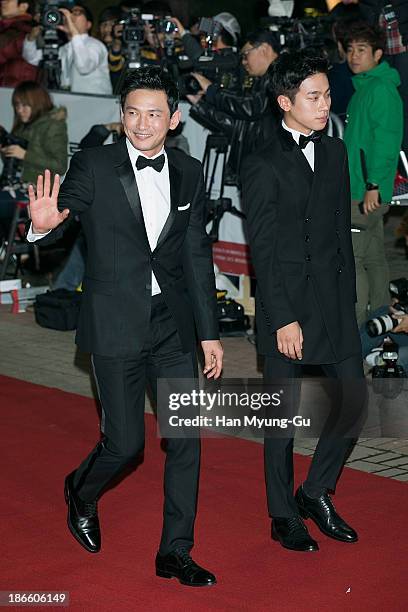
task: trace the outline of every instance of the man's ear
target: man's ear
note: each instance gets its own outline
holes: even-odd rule
[[[93,26],[93,23],[92,22],[88,20],[87,23],[87,32],[90,32]]]
[[[176,129],[181,119],[181,112],[180,110],[176,110],[171,117],[170,122],[169,129],[172,130]]]
[[[286,112],[290,111],[292,107],[292,103],[288,96],[281,95],[277,97],[277,101],[281,109]]]
[[[377,49],[374,53],[374,60],[377,62],[375,63],[379,63],[383,55],[383,50],[381,49]]]

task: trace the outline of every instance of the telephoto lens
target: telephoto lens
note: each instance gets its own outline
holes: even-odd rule
[[[366,322],[366,331],[370,337],[376,337],[387,333],[391,331],[399,324],[399,320],[393,318],[388,314],[375,318],[370,320]]]

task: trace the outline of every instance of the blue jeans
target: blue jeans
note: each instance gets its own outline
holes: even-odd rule
[[[85,270],[86,244],[84,234],[81,232],[78,236],[73,246],[70,254],[63,268],[53,284],[52,289],[58,289],[63,288],[68,290],[75,291],[76,289],[82,282]]]
[[[408,334],[403,332],[399,333],[394,333],[390,332],[376,337],[371,337],[367,334],[365,323],[360,327],[360,336],[361,340],[363,357],[365,357],[370,353],[372,349],[381,346],[386,336],[389,337],[399,345],[399,353],[398,364],[402,366],[408,374]],[[384,315],[389,314],[389,306],[385,305],[372,312],[370,319],[372,319]]]
[[[15,190],[15,199],[8,190],[0,190],[0,241],[8,238],[11,223],[15,210],[15,202],[28,201],[26,191]]]

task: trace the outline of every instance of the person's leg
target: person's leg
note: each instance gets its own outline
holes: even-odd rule
[[[367,331],[366,326],[366,320],[360,327],[359,331],[362,347],[362,356],[365,358],[371,351],[373,349],[382,345],[382,343],[386,335],[382,335],[374,337],[370,336]],[[384,305],[372,312],[370,312],[370,319],[378,318],[385,315],[389,313],[389,306]]]
[[[146,354],[142,353],[139,358],[131,359],[120,359],[96,355],[92,357],[95,379],[97,384],[102,413],[101,429],[104,437],[80,465],[74,475],[73,484],[78,495],[84,502],[92,502],[97,499],[113,478],[130,462],[135,459],[144,446],[144,423]]]
[[[358,326],[362,325],[367,318],[369,294],[369,288],[368,277],[365,265],[365,255],[367,239],[366,238],[367,229],[361,231],[358,233],[352,233],[352,240],[356,272],[356,290],[357,294],[356,311],[356,315]]]
[[[332,410],[325,424],[313,457],[307,478],[304,484],[305,492],[311,497],[317,497],[326,490],[335,490],[336,483],[344,463],[347,454],[358,435],[358,427],[361,420],[365,404],[365,381],[361,355],[355,355],[339,363],[322,366],[326,375],[333,381],[331,388]],[[333,383],[336,379],[340,383]]]
[[[73,246],[65,264],[52,286],[53,290],[62,288],[73,291],[75,291],[82,282],[85,271],[85,266],[86,246],[84,234],[81,232],[78,236]]]
[[[387,302],[389,298],[389,268],[385,252],[383,219],[381,217],[374,225],[367,230],[367,237],[369,241],[367,247],[365,262],[367,272],[369,288],[369,294],[370,312],[375,310]]]
[[[272,434],[266,435],[264,441],[264,459],[268,508],[270,516],[289,518],[298,513],[294,498],[293,437],[280,437]],[[263,381],[267,385],[279,380],[291,381],[290,388],[290,396],[288,410],[295,413],[300,401],[301,381],[301,367],[294,362],[266,355],[265,359]]]
[[[166,442],[166,459],[164,475],[164,493],[165,491],[162,535],[158,554],[164,556],[180,548],[190,550],[194,542],[194,526],[196,511],[200,462],[200,448],[199,429],[196,429],[196,437],[167,437]],[[172,316],[165,303],[158,298],[153,300],[152,315],[152,348],[148,363],[147,375],[153,394],[157,399],[157,386],[162,378],[171,381],[186,379],[191,382],[191,389],[188,381],[179,391],[193,390],[198,379],[197,355],[193,349],[191,353],[183,353],[178,333]],[[159,422],[165,415],[167,406],[158,406]],[[181,436],[180,431],[175,430],[175,436]],[[189,416],[193,416],[189,407]]]

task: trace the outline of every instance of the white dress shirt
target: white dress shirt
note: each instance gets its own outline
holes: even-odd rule
[[[112,90],[108,62],[108,53],[104,44],[97,39],[85,33],[73,36],[69,42],[59,48],[59,57],[61,61],[61,87],[67,88],[76,93],[89,93],[97,95],[112,95]],[[25,37],[22,55],[27,62],[33,65],[38,65],[43,57],[43,50],[37,48],[36,41],[30,41]]]
[[[314,145],[313,141],[309,141],[303,149],[301,149],[307,160],[313,172],[314,170],[314,160],[315,156],[314,151]],[[288,127],[282,119],[282,127],[286,130],[291,133],[293,138],[298,145],[301,133],[301,132],[294,130]],[[312,131],[310,134],[314,133]],[[302,135],[306,136],[305,134]]]
[[[139,155],[146,157],[143,153],[134,148],[127,138],[126,143],[130,159],[133,169],[139,193],[145,226],[148,239],[151,250],[153,251],[157,244],[158,239],[167,219],[171,209],[170,196],[170,188],[169,171],[167,155],[163,148],[159,153],[148,159],[153,159],[163,154],[165,155],[165,162],[162,171],[158,173],[153,167],[147,167],[142,170],[137,170],[136,166],[136,162]],[[161,289],[153,272],[152,273],[152,296],[161,293]]]

